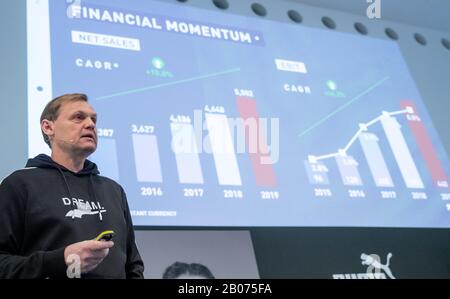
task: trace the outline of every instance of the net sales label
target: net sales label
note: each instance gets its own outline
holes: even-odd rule
[[[87,32],[77,31],[72,31],[72,42],[75,43],[107,47],[116,48],[135,51],[141,51],[140,41],[137,39],[129,38],[118,36],[100,34]]]

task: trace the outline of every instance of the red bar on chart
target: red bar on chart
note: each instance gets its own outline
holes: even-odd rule
[[[416,107],[414,103],[407,100],[401,101],[401,107],[408,110],[407,117],[409,125],[418,144],[422,155],[426,163],[427,167],[431,174],[435,186],[439,187],[448,188],[448,180],[444,170],[435,150],[425,127],[420,117]]]
[[[272,163],[265,163],[270,160],[267,143],[265,137],[261,132],[259,115],[257,109],[256,101],[252,98],[248,97],[237,97],[237,105],[242,119],[245,125],[249,124],[252,127],[245,131],[245,141],[249,150],[249,152],[257,185],[261,187],[276,187],[277,182]],[[248,129],[246,125],[244,129]]]

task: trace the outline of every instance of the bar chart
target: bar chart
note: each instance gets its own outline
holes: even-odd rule
[[[408,188],[424,188],[422,180],[417,169],[417,167],[409,149],[401,129],[403,129],[395,117],[393,117],[386,113],[384,113],[381,119],[381,122],[385,132],[388,141],[405,183]]]
[[[204,182],[202,170],[200,163],[198,146],[193,126],[189,118],[177,118],[173,117],[170,125],[172,136],[172,149],[175,156],[179,179],[180,184],[203,184]]]
[[[252,127],[247,135],[245,134],[246,143],[249,149],[249,154],[251,159],[253,170],[256,180],[257,185],[263,187],[273,187],[277,185],[275,174],[273,168],[273,164],[271,160],[267,155],[269,152],[264,131],[261,126],[260,117],[257,110],[256,100],[250,97],[241,97],[237,97],[237,103],[241,118],[244,124],[249,122]]]
[[[162,183],[163,181],[161,169],[160,157],[159,152],[157,139],[155,135],[139,134],[132,134],[132,138],[135,162],[137,179],[140,182]]]
[[[410,189],[424,189],[425,185],[422,177],[427,174],[420,173],[416,164],[418,157],[413,158],[405,133],[412,134],[421,151],[422,157],[426,164],[435,186],[442,188],[448,188],[448,180],[443,167],[437,155],[427,131],[412,101],[401,101],[402,110],[390,112],[384,111],[376,118],[366,123],[359,124],[359,129],[344,148],[336,150],[336,152],[319,156],[310,154],[304,164],[310,184],[317,185],[326,185],[330,183],[328,176],[328,168],[324,161],[334,157],[343,184],[349,186],[363,186],[363,180],[358,169],[359,164],[354,157],[347,153],[358,139],[362,152],[370,171],[374,183],[377,187],[386,188],[393,188],[394,184],[391,173],[393,165],[387,166],[385,155],[379,144],[381,137],[385,137],[391,153],[394,157],[398,170],[406,187]],[[380,136],[373,132],[369,132],[369,127],[380,124],[385,136]],[[400,125],[399,116],[405,116],[409,126],[410,132],[405,132],[409,128]]]
[[[359,139],[362,148],[367,161],[376,186],[381,187],[394,187],[393,181],[387,166],[378,142],[379,142],[378,136],[373,133],[361,133]]]
[[[260,188],[272,188],[277,186],[274,164],[271,160],[265,134],[267,130],[261,124],[255,98],[247,97],[236,97],[236,110],[239,115],[230,118],[225,112],[225,108],[221,106],[206,106],[204,110],[196,109],[184,114],[171,114],[167,119],[170,136],[155,131],[155,126],[131,124],[131,131],[128,136],[130,143],[132,156],[124,160],[134,161],[136,183],[164,183],[162,168],[166,167],[168,156],[175,162],[176,169],[168,169],[172,173],[176,171],[179,185],[203,185],[216,183],[220,186],[233,186],[238,187],[243,185],[239,162],[238,154],[249,158],[252,166],[253,183]],[[91,157],[101,168],[104,174],[118,181],[120,180],[120,173],[116,139],[111,136],[100,137],[98,151]],[[217,180],[211,177],[205,177],[203,163],[210,163],[212,160]],[[170,148],[166,148],[166,142],[161,145],[160,139],[170,139]],[[243,152],[239,152],[239,143],[244,143],[247,147]],[[200,122],[195,124],[198,119],[195,114],[200,112],[201,117]],[[209,158],[202,160],[202,154]],[[107,132],[115,132],[111,128]]]
[[[417,108],[413,102],[405,100],[401,102],[401,106],[409,112],[406,115],[410,128],[420,149],[422,156],[426,163],[428,169],[432,176],[434,185],[437,187],[448,188],[448,180],[441,162],[438,157],[430,137],[420,117],[417,112]]]
[[[225,114],[209,113],[205,113],[206,126],[209,133],[208,137],[213,155],[217,174],[218,181],[220,185],[241,186],[242,182],[238,164],[237,161],[235,149],[227,116]]]

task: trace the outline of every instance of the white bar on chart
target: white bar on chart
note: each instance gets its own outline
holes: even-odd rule
[[[382,153],[380,147],[378,143],[379,139],[375,134],[371,133],[360,133],[359,140],[374,180],[377,187],[394,187],[393,182]]]
[[[319,161],[312,163],[310,161],[306,160],[305,159],[304,163],[307,173],[309,181],[311,184],[328,185],[329,183],[328,175],[327,174],[329,170],[328,169],[323,162]]]
[[[358,169],[359,164],[358,163],[353,157],[354,156],[348,156],[350,155],[344,156],[339,155],[335,157],[342,180],[344,184],[344,185],[353,186],[359,186],[363,185]]]
[[[159,153],[156,136],[152,135],[138,134],[134,134],[132,135],[135,160],[135,164],[136,168],[137,178],[139,182],[151,182],[162,183],[162,177],[160,161]]]
[[[118,161],[116,140],[111,138],[99,138],[97,150],[95,151],[89,159],[96,163],[99,169],[101,175],[105,176],[114,180],[117,181],[119,180],[119,174]]]
[[[202,184],[204,183],[202,171],[199,158],[198,146],[197,143],[196,138],[192,124],[178,123],[172,123],[170,124],[172,135],[172,149],[175,155],[180,183],[185,184]]]
[[[405,183],[408,188],[418,188],[423,189],[424,185],[418,171],[409,149],[405,139],[401,131],[401,126],[398,122],[397,119],[388,115],[384,115],[381,119],[381,122],[389,143],[389,144],[394,155]]]
[[[238,166],[236,155],[227,117],[225,115],[219,114],[206,113],[205,116],[207,128],[209,132],[209,137],[211,148],[213,155],[219,182],[220,185],[227,185],[238,186],[242,185],[241,178]]]

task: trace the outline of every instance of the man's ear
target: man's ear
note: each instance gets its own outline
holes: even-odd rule
[[[45,119],[41,121],[41,128],[42,132],[48,136],[49,138],[53,136],[54,136],[54,125],[53,121],[52,121]]]

